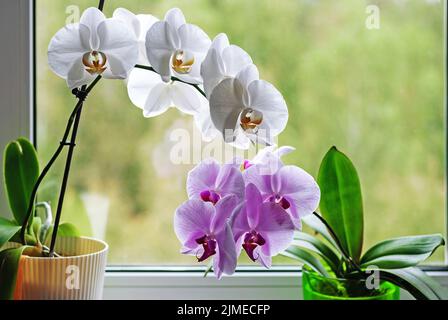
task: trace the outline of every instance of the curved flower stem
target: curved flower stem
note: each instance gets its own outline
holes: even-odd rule
[[[63,136],[59,146],[48,163],[42,171],[37,180],[33,188],[30,198],[26,217],[23,223],[20,235],[22,244],[26,245],[26,241],[25,236],[26,232],[33,209],[37,192],[40,185],[47,174],[59,156],[62,151],[63,151],[64,147],[68,145],[67,140],[72,127],[76,117],[79,111],[83,105],[83,99],[78,97],[78,101],[68,120],[66,128]],[[84,100],[93,88],[94,88],[101,78],[99,75],[83,92],[84,96]]]
[[[181,82],[194,87],[200,94],[206,98],[207,98],[206,94],[205,93],[200,87],[198,84],[193,84],[186,81],[180,79],[176,77],[171,77],[171,80],[174,81]],[[158,74],[156,70],[153,67],[149,66],[141,65],[137,64],[136,66],[135,64],[135,68],[143,69],[146,70],[151,71]]]
[[[356,271],[362,272],[362,271],[359,265],[353,260],[349,254],[342,245],[339,239],[336,234],[332,228],[324,218],[316,212],[313,212],[313,215],[317,217],[325,226],[335,241],[341,252],[344,258],[353,266]]]

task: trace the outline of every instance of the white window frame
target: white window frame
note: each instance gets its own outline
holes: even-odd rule
[[[269,271],[258,268],[240,267],[233,277],[228,277],[218,280],[211,276],[203,278],[203,269],[192,267],[117,267],[113,266],[107,268],[104,295],[104,299],[250,299],[254,300],[265,299],[298,299],[302,298],[301,281],[301,272],[299,267],[275,267]],[[0,40],[3,44],[1,53],[0,68],[0,151],[4,149],[7,142],[21,136],[29,137],[33,142],[35,137],[34,119],[35,101],[34,86],[35,80],[34,49],[34,0],[0,0]],[[447,265],[440,268],[429,268],[429,274],[439,281],[444,286],[448,287],[448,270]],[[8,212],[7,203],[2,186],[0,192],[0,213]],[[406,299],[411,297],[405,292],[401,298]],[[0,152],[0,163],[2,163],[2,152]],[[444,258],[448,258],[447,250]],[[0,165],[0,176],[2,169]]]

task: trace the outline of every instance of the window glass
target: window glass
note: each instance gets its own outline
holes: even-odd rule
[[[298,150],[285,158],[287,163],[297,164],[316,176],[319,163],[330,146],[335,145],[350,156],[359,170],[363,191],[365,210],[365,247],[369,246],[385,238],[424,233],[445,233],[445,179],[444,38],[444,1],[431,0],[408,1],[402,0],[389,1],[249,0],[130,1],[106,0],[105,13],[110,17],[114,9],[123,6],[136,13],[150,13],[162,19],[168,8],[181,7],[188,21],[202,27],[212,38],[220,32],[227,33],[231,42],[240,46],[250,53],[263,78],[275,84],[283,94],[289,106],[290,118],[287,128],[279,139],[280,145],[293,145]],[[173,109],[157,118],[145,119],[140,110],[129,101],[125,84],[121,81],[102,81],[91,94],[84,109],[62,220],[75,223],[85,235],[105,238],[110,245],[109,263],[114,264],[193,264],[194,258],[179,254],[180,245],[173,231],[173,214],[176,207],[186,200],[185,179],[193,164],[173,165],[169,157],[178,129],[194,132],[192,120]],[[75,101],[64,81],[49,71],[46,53],[50,39],[65,22],[88,7],[97,5],[96,1],[36,0],[37,70],[37,136],[40,161],[45,164],[58,144]],[[39,199],[50,200],[55,208],[64,161],[60,160],[45,182]],[[430,262],[442,262],[444,250],[438,250]],[[184,141],[188,151],[197,147],[192,141]],[[276,263],[291,263],[279,258]]]

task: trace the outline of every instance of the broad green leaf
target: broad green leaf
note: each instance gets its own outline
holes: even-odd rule
[[[6,191],[11,209],[15,219],[18,224],[22,225],[25,219],[29,202],[33,188],[39,176],[39,166],[36,152],[32,144],[28,140],[21,138],[16,141],[9,143],[5,150],[4,157],[4,178]]]
[[[332,147],[325,156],[320,167],[318,177],[318,183],[321,189],[320,211],[325,219],[334,230],[342,245],[354,260],[358,262],[361,256],[363,241],[363,210],[360,181],[354,165],[346,155],[338,151],[336,147]]]
[[[312,236],[302,232],[297,232],[294,238],[294,245],[304,248],[317,254],[325,261],[335,274],[338,274],[338,267],[340,263],[340,259],[335,253],[332,249],[331,249],[324,243],[318,239]]]
[[[23,246],[19,248],[6,249],[0,252],[0,300],[12,300],[14,297],[14,293],[16,286],[17,277],[20,260],[23,252],[27,247]]]
[[[281,253],[282,255],[299,261],[310,267],[313,270],[326,277],[330,277],[329,273],[327,271],[320,261],[310,253],[304,249],[298,247],[293,245],[294,246],[291,246],[283,252]]]
[[[427,235],[403,237],[386,240],[375,245],[364,254],[361,260],[361,266],[366,267],[372,265],[378,266],[379,268],[390,269],[404,268],[414,266],[427,259],[437,248],[445,243],[443,237],[439,234],[435,234],[431,235]]]
[[[448,292],[435,281],[418,268],[414,267],[409,268],[389,270],[391,269],[385,269],[380,271],[380,277],[384,280],[391,282],[404,289],[414,296],[416,299],[423,300],[443,300],[448,299]]]
[[[21,226],[18,226],[16,223],[0,217],[0,248],[12,238],[21,228]]]

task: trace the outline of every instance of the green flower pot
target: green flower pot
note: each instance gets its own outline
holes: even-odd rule
[[[306,268],[303,268],[303,272],[302,283],[304,300],[399,300],[400,294],[400,289],[391,283],[387,282],[381,282],[379,289],[367,289],[366,282],[363,280],[328,278],[322,276]]]

